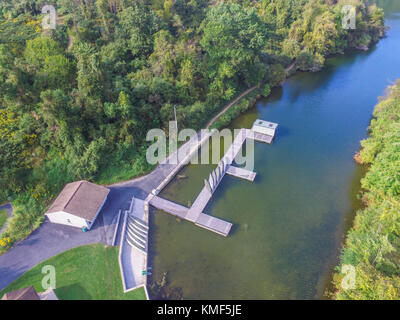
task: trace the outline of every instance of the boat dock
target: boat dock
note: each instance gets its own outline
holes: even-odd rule
[[[156,208],[171,214],[178,217],[189,221],[194,223],[199,226],[224,236],[228,235],[232,226],[232,224],[223,220],[211,216],[203,213],[197,214],[195,221],[192,216],[188,216],[189,208],[168,200],[162,198],[157,196],[155,196],[151,199],[149,204]]]
[[[208,203],[212,196],[212,194],[205,188],[207,187],[203,187],[203,188],[190,208],[187,214],[187,220],[194,222],[196,222]]]
[[[226,172],[226,173],[232,176],[243,179],[253,182],[256,176],[256,173],[239,167],[236,167],[232,165],[231,164]]]
[[[204,186],[190,208],[181,205],[165,199],[161,198],[156,194],[163,188],[158,188],[155,193],[149,195],[146,201],[149,205],[178,217],[194,223],[194,224],[227,237],[231,229],[232,224],[223,220],[211,216],[203,213],[203,212],[215,191],[225,174],[253,182],[256,176],[256,173],[243,168],[233,166],[232,163],[247,139],[268,143],[272,143],[277,124],[271,123],[257,119],[252,129],[241,129],[223,157],[218,164],[217,168],[211,173],[209,179],[205,179]],[[167,179],[167,183],[171,180]]]
[[[185,219],[188,211],[188,208],[171,201],[162,198],[157,196],[155,196],[151,199],[149,204],[156,208],[164,211],[180,218]]]
[[[191,221],[196,222],[212,197],[212,193],[208,190],[205,185],[194,202],[192,206],[191,206],[187,215],[187,219]],[[220,161],[218,165],[219,166],[223,164],[230,167],[236,156],[241,149],[243,144],[247,138],[247,134],[246,129],[242,129],[238,133],[233,142],[224,156]],[[218,181],[214,188],[215,190],[219,183],[222,179],[225,172],[224,172]],[[233,168],[231,171],[234,172]]]
[[[273,137],[268,135],[256,132],[251,132],[248,137],[256,141],[265,143],[269,144],[272,143],[273,139]]]
[[[257,119],[253,124],[252,129],[248,131],[248,137],[260,142],[268,143],[268,144],[272,142],[275,135],[276,130],[278,126],[278,124],[263,120]]]
[[[146,285],[149,272],[147,256],[148,252],[149,218],[149,205],[180,218],[192,222],[198,226],[221,235],[227,237],[233,224],[224,220],[202,213],[225,174],[233,176],[253,182],[257,173],[245,169],[233,166],[232,164],[236,156],[247,138],[268,143],[272,142],[277,124],[270,123],[257,120],[252,130],[246,129],[241,129],[226,153],[219,163],[217,167],[210,175],[209,179],[205,181],[205,185],[193,204],[190,208],[184,206],[157,196],[161,191],[209,138],[215,131],[206,134],[197,141],[193,136],[185,145],[185,150],[181,148],[165,160],[163,164],[169,163],[169,159],[174,157],[181,159],[159,186],[150,193],[144,201],[133,197],[130,203],[129,210],[120,211],[113,241],[114,244],[120,243],[119,262],[124,293],[144,286],[147,299],[149,299]],[[118,228],[121,221],[122,227]]]

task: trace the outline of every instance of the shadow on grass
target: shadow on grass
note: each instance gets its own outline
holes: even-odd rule
[[[60,300],[92,300],[92,296],[83,288],[81,284],[77,283],[70,285],[61,287],[56,289],[55,292],[57,296]]]

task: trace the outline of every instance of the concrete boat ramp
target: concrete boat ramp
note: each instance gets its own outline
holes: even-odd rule
[[[130,208],[122,213],[122,224],[120,244],[119,261],[121,272],[124,293],[138,288],[143,287],[148,298],[148,295],[146,286],[148,269],[147,268],[148,238],[148,214],[144,209],[144,201],[133,197],[131,203]]]

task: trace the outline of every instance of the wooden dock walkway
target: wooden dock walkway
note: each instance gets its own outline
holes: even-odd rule
[[[256,173],[242,168],[231,165],[228,169],[226,173],[227,174],[243,179],[253,182],[256,176]]]
[[[197,225],[201,227],[217,233],[226,237],[229,233],[232,226],[232,224],[223,220],[214,217],[203,213],[201,213],[198,218],[198,220],[194,223]]]
[[[190,208],[186,219],[194,222],[197,221],[210,200],[213,194],[204,186],[196,199]],[[223,161],[227,165],[231,165],[239,151],[241,150],[243,144],[247,137],[246,129],[241,129],[235,138],[232,144],[229,148],[224,156],[220,161],[218,165],[220,165]]]
[[[149,204],[156,208],[169,213],[173,215],[191,222],[199,226],[227,237],[228,235],[233,224],[203,213],[215,190],[225,174],[233,176],[253,182],[257,173],[238,167],[232,165],[235,158],[241,149],[246,139],[251,139],[262,142],[271,143],[274,137],[251,130],[242,128],[239,132],[218,165],[219,166],[227,169],[212,186],[212,192],[205,185],[190,208],[178,204],[154,195],[150,201]]]
[[[232,164],[232,163],[239,152],[242,148],[243,143],[245,142],[248,135],[247,131],[249,130],[247,129],[241,129],[235,138],[232,144],[227,151],[225,155],[221,160],[222,161],[224,160],[226,164]]]
[[[229,233],[232,226],[232,224],[223,220],[211,216],[203,213],[198,214],[195,221],[192,217],[188,217],[189,208],[157,196],[154,196],[149,204],[156,208],[194,223],[198,226],[209,230],[224,236],[226,237]]]
[[[188,208],[171,201],[162,198],[157,196],[154,196],[150,202],[150,206],[151,205],[156,208],[162,210],[171,214],[179,217],[183,219],[186,219],[187,211],[188,213]]]
[[[213,194],[209,192],[206,187],[203,187],[203,188],[192,205],[188,211],[186,218],[188,220],[194,222],[196,222],[203,211],[207,205]]]

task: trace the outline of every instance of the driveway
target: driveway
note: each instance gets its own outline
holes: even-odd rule
[[[116,225],[119,209],[128,210],[133,195],[138,198],[144,200],[151,191],[159,186],[160,184],[178,164],[167,164],[172,155],[161,164],[155,168],[152,172],[145,176],[128,181],[109,186],[110,192],[107,200],[98,218],[90,231],[83,233],[80,229],[68,226],[50,223],[47,218],[44,223],[27,238],[16,245],[7,252],[0,256],[0,290],[1,290],[31,268],[43,261],[53,256],[75,247],[88,244],[101,243],[112,245],[112,241]],[[188,142],[178,149],[180,160],[190,147]]]

